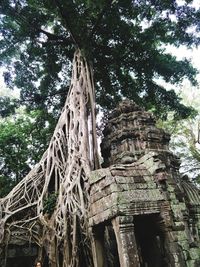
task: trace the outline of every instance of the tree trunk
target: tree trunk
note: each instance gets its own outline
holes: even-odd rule
[[[86,59],[82,56],[80,50],[77,50],[74,56],[72,78],[70,87],[66,101],[57,125],[48,148],[41,160],[35,167],[0,203],[0,227],[2,230],[0,238],[4,241],[9,240],[9,236],[5,233],[5,229],[11,231],[18,231],[24,238],[28,231],[31,242],[36,242],[41,248],[44,247],[49,258],[51,267],[81,267],[84,265],[79,260],[85,258],[85,266],[93,266],[91,254],[91,249],[87,218],[89,194],[88,192],[89,186],[88,175],[91,170],[99,167],[97,152],[97,142],[96,137],[95,114],[94,89],[92,70]]]

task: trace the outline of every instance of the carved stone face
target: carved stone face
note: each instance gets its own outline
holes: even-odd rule
[[[159,172],[154,175],[156,181],[160,182],[163,181],[167,180],[167,178],[168,174],[165,172]]]
[[[151,174],[152,175],[153,175],[156,181],[163,181],[167,179],[168,178],[167,169],[167,158],[162,155],[159,154],[155,152],[149,152],[148,154],[144,156],[144,163],[143,163]],[[145,159],[146,157],[146,161]]]
[[[145,155],[146,156],[141,157],[140,161],[142,160],[144,165],[146,165],[146,167],[150,172],[153,176],[156,173],[165,171],[166,169],[166,163],[164,158],[160,157],[159,153],[153,152],[152,151]]]
[[[158,172],[162,170],[162,171],[166,169],[166,164],[164,158],[160,157],[160,156],[159,154],[155,154],[153,157],[153,161],[155,170],[155,172]]]
[[[154,169],[154,176],[155,180],[159,182],[167,180],[167,177],[168,175],[166,171],[167,169],[166,160],[163,156],[162,158],[158,153],[156,156],[156,153],[153,157]]]

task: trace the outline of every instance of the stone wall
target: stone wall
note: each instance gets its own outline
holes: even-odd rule
[[[104,245],[106,238],[102,238],[107,227],[112,228],[115,234],[120,264],[121,267],[135,267],[139,266],[158,267],[164,266],[189,267],[195,267],[200,266],[200,244],[199,240],[200,230],[200,200],[199,191],[188,179],[182,179],[179,173],[180,160],[169,151],[169,144],[170,136],[161,129],[156,128],[154,116],[150,113],[145,111],[132,102],[126,100],[121,103],[111,114],[104,131],[104,137],[101,146],[104,159],[104,168],[92,172],[90,178],[90,194],[91,202],[89,214],[89,221],[93,236],[93,247],[95,267],[101,267],[109,266]],[[102,252],[101,257],[98,253],[97,246]],[[98,235],[95,233],[98,228]]]

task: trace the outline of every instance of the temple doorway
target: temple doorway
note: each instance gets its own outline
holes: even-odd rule
[[[7,262],[6,267],[20,267],[24,266],[28,267],[32,267],[34,266],[35,258],[33,257],[14,257],[16,258],[11,258],[7,259]]]
[[[165,242],[164,233],[161,227],[160,221],[161,221],[159,214],[152,214],[150,215],[139,215],[134,217],[135,233],[135,234],[140,261],[140,263],[141,267],[167,267],[166,255],[164,243]]]

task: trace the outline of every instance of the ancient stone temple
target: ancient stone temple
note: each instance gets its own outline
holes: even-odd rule
[[[89,221],[92,232],[94,261],[95,267],[119,266],[124,267],[163,267],[167,266],[192,267],[200,266],[200,244],[199,240],[200,232],[200,197],[198,189],[186,178],[182,179],[178,171],[180,164],[178,158],[171,153],[168,147],[170,136],[155,126],[155,120],[151,114],[143,110],[130,101],[123,101],[112,113],[104,131],[104,137],[101,147],[104,160],[104,168],[91,172],[91,187],[90,191],[91,201]]]
[[[11,233],[11,237],[6,247],[5,246],[0,246],[0,266],[2,267],[6,266],[7,267],[33,267],[38,254],[38,247],[37,245],[30,242],[29,241],[30,238],[27,235],[27,239],[23,239],[25,238],[20,236],[19,232],[15,232]]]
[[[180,163],[177,157],[172,154],[169,149],[170,136],[161,129],[156,128],[156,122],[151,113],[145,111],[130,101],[123,101],[111,114],[105,128],[101,148],[104,161],[101,169],[91,172],[90,177],[90,187],[89,226],[91,233],[94,267],[200,267],[200,199],[199,190],[191,183],[187,177],[180,177],[179,168]],[[28,236],[24,239],[20,237],[18,232],[12,232],[7,249],[0,248],[0,266],[13,267],[32,267],[38,255],[38,245],[30,242]],[[43,267],[49,267],[48,258],[44,258]]]

